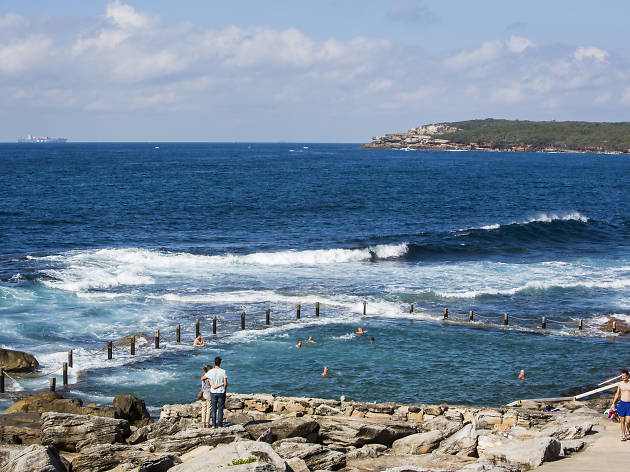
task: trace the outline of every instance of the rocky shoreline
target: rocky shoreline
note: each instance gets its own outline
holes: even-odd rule
[[[116,396],[113,406],[82,405],[80,400],[63,398],[58,394],[46,392],[18,401],[0,417],[0,471],[92,472],[157,471],[217,471],[229,465],[231,472],[250,470],[287,472],[388,470],[393,471],[521,471],[581,450],[585,446],[609,399],[554,404],[551,412],[545,403],[529,402],[518,407],[478,408],[469,406],[377,403],[312,398],[278,397],[272,394],[227,394],[224,428],[201,428],[200,417],[201,400],[187,404],[163,405],[158,421],[150,419],[143,402],[129,395]]]
[[[496,146],[489,142],[478,142],[460,143],[445,139],[446,135],[460,131],[456,127],[445,124],[429,124],[410,129],[406,132],[389,133],[382,136],[373,136],[371,142],[360,146],[360,149],[396,149],[408,151],[415,150],[450,151],[490,151],[513,152],[536,152],[559,153],[590,153],[613,154],[625,154],[620,151],[614,151],[602,146],[585,149],[571,149],[555,146],[543,146],[531,144],[523,145],[508,145]],[[630,149],[624,153],[630,153]]]

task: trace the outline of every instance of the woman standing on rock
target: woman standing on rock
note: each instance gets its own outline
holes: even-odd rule
[[[202,420],[203,428],[209,428],[211,419],[211,390],[210,381],[202,377],[201,384],[201,390],[203,401],[201,411],[201,416]],[[204,375],[212,368],[209,364],[203,367]]]

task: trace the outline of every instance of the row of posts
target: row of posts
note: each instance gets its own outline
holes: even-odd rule
[[[541,329],[546,329],[547,325],[547,318],[542,316],[541,325]],[[504,326],[509,326],[509,314],[504,314],[503,322]],[[443,319],[448,321],[448,308],[444,309]],[[471,310],[469,313],[469,321],[474,321],[474,312]],[[616,326],[616,322],[613,320],[612,327],[612,332],[615,333],[617,332]],[[583,329],[583,321],[579,319],[578,325],[578,329],[581,330]],[[413,305],[410,305],[409,313],[413,313]]]
[[[68,349],[68,361],[63,363],[62,368],[62,376],[64,388],[68,385],[68,367],[73,368],[73,351]],[[5,373],[3,368],[0,368],[0,393],[5,393]],[[107,360],[113,359],[113,345],[112,341],[108,341],[107,346]],[[156,329],[154,337],[154,345],[155,349],[160,349],[160,332]],[[135,356],[135,335],[130,338],[130,354]],[[217,334],[217,318],[215,314],[212,319],[212,327],[213,335]],[[181,343],[181,325],[176,325],[176,342]],[[200,319],[195,320],[195,337],[200,336]],[[266,325],[270,325],[270,309],[265,309],[265,321]],[[50,391],[55,391],[56,383],[56,377],[50,378]],[[246,315],[243,311],[241,314],[241,329],[245,330],[245,319]],[[301,306],[299,303],[296,307],[296,318],[301,319]],[[320,305],[318,301],[315,305],[315,316],[319,317]],[[448,320],[449,309],[445,307],[443,315],[443,320]],[[547,318],[542,316],[541,328],[546,329]],[[504,325],[509,326],[509,315],[504,313]],[[471,309],[469,313],[469,321],[474,321],[474,313]],[[366,315],[367,307],[367,302],[363,302],[363,315]],[[612,332],[617,333],[616,322],[612,322]],[[583,329],[583,321],[579,320],[578,327],[579,331]],[[409,313],[413,313],[415,305],[411,304],[409,308]]]

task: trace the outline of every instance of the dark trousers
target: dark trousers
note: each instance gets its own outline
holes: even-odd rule
[[[211,413],[212,427],[217,427],[217,418],[218,420],[218,426],[221,427],[223,426],[223,411],[225,403],[226,395],[225,393],[211,393]],[[218,409],[218,415],[216,414]]]

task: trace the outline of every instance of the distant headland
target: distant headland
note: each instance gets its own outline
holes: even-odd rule
[[[423,125],[405,132],[387,134],[383,136],[374,136],[371,142],[360,147],[363,149],[443,150],[506,151],[529,152],[564,152],[626,154],[630,153],[630,122],[526,121],[512,120],[486,119],[455,122],[449,122]]]

